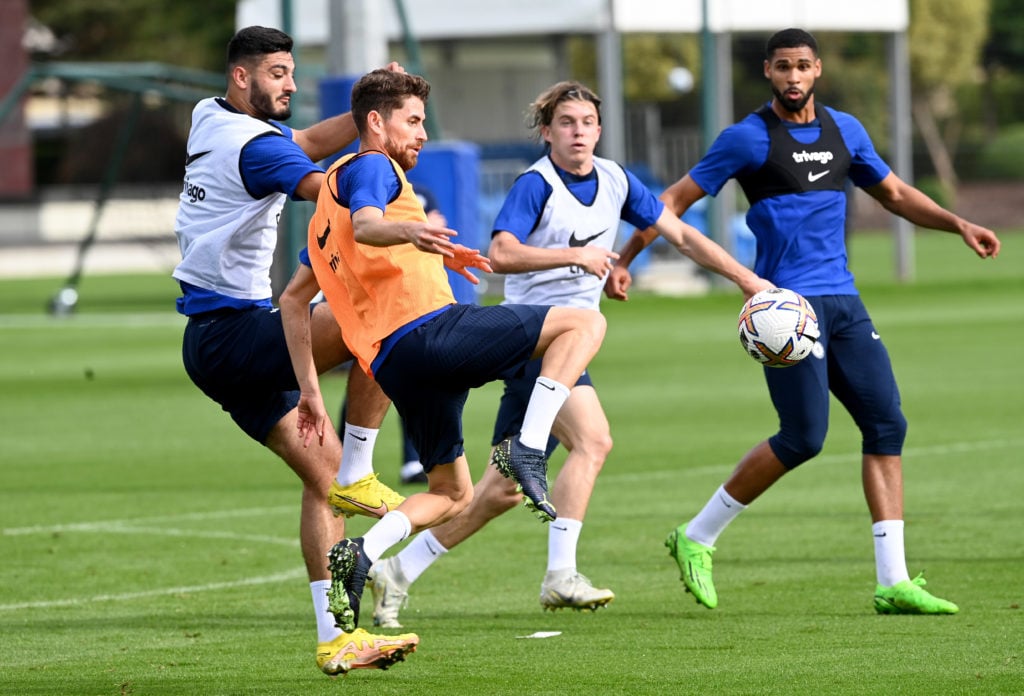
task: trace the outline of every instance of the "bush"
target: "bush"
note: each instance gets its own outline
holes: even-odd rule
[[[933,176],[924,176],[917,180],[915,186],[924,193],[941,206],[948,209],[954,208],[956,200],[955,193],[937,177]]]
[[[980,179],[1024,180],[1024,123],[1004,128],[993,140],[983,147],[979,157],[977,175]]]

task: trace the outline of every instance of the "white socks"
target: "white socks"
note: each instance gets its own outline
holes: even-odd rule
[[[688,524],[685,533],[687,538],[703,545],[713,547],[719,536],[733,519],[748,507],[740,503],[727,493],[723,485],[713,494],[703,509]]]
[[[342,486],[349,486],[373,472],[372,455],[379,430],[360,427],[345,423],[342,456],[336,481]]]
[[[520,435],[520,442],[527,447],[546,451],[548,440],[553,423],[560,409],[570,394],[570,388],[546,377],[541,376],[537,378],[524,416],[524,420]]]
[[[316,619],[318,642],[323,643],[331,641],[341,633],[335,624],[335,618],[329,611],[327,593],[331,583],[329,579],[310,582],[310,587]]]
[[[405,547],[397,555],[402,574],[411,585],[426,569],[448,551],[434,536],[430,529],[420,533]]]
[[[372,563],[376,562],[388,549],[408,537],[411,532],[411,522],[405,514],[398,510],[394,510],[387,513],[363,535],[363,551]]]
[[[580,521],[561,517],[549,523],[548,554],[547,571],[551,571],[576,568],[576,550],[583,523]]]
[[[909,580],[909,574],[906,566],[904,540],[904,522],[900,520],[885,520],[872,524],[872,530],[874,541],[877,583],[884,587],[889,587],[904,580]]]

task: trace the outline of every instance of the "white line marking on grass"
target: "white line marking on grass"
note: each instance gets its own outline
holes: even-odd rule
[[[53,608],[75,606],[98,602],[119,601],[127,601],[151,597],[212,591],[249,586],[279,583],[306,576],[304,567],[265,576],[191,586],[157,589],[137,592],[96,595],[91,597],[6,604],[0,604],[0,611],[10,611],[28,609]]]
[[[96,532],[123,534],[141,534],[157,536],[204,538],[209,539],[222,539],[234,541],[248,541],[297,547],[301,544],[297,538],[287,538],[264,535],[244,534],[229,532],[199,530],[127,525],[121,525],[96,528]]]
[[[271,507],[236,509],[157,516],[55,525],[0,529],[0,535],[7,536],[46,534],[81,531],[85,532],[104,531],[114,531],[125,526],[148,523],[192,521],[199,521],[284,514],[294,514],[295,506],[277,506]]]
[[[93,533],[140,534],[221,539],[299,546],[298,539],[217,531],[184,529],[151,525],[163,522],[203,521],[250,517],[261,517],[295,512],[294,506],[270,507],[222,510],[136,518],[56,525],[44,525],[2,529],[2,536],[15,536],[74,532]],[[272,575],[191,586],[157,589],[135,592],[6,604],[0,604],[0,611],[76,606],[90,603],[112,601],[128,601],[142,598],[211,591],[287,581],[306,576],[304,567]]]

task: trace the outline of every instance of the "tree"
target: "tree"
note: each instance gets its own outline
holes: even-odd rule
[[[1019,10],[1019,0],[991,0],[988,39],[983,50],[983,61],[985,72],[985,108],[983,117],[985,122],[987,140],[991,141],[995,137],[1002,120],[1019,121],[1022,115],[1020,105],[1024,100],[1024,82],[1021,78],[1024,73],[1024,15]]]
[[[979,81],[982,48],[987,37],[990,0],[910,0],[909,50],[913,90],[912,113],[943,189],[950,195],[955,191],[958,179],[951,154],[955,147],[962,124],[954,92],[959,87]]]
[[[54,32],[62,49],[57,59],[78,61],[156,61],[217,72],[224,70],[225,48],[234,31],[236,0],[204,0],[201,6],[185,2],[153,2],[149,0],[31,0],[30,11],[33,17]]]

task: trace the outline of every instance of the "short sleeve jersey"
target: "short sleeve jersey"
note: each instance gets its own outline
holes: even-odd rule
[[[442,255],[423,252],[410,243],[378,247],[355,241],[352,214],[365,207],[373,207],[383,211],[385,220],[426,220],[422,205],[398,164],[381,152],[366,151],[342,158],[329,169],[322,185],[317,207],[309,226],[308,253],[314,273],[342,330],[343,339],[368,374],[372,375],[386,357],[391,346],[402,336],[455,302],[445,271]]]
[[[541,248],[562,248],[594,245],[613,250],[620,220],[642,229],[654,225],[665,206],[635,176],[611,160],[594,157],[594,166],[589,174],[576,176],[556,166],[548,156],[536,162],[515,181],[495,221],[494,232],[505,231],[511,233],[522,243]],[[513,303],[598,308],[604,281],[579,267],[569,266],[507,275],[505,282],[505,303]]]
[[[834,294],[857,294],[852,273],[848,270],[845,240],[847,192],[843,190],[809,190],[768,196],[753,203],[745,218],[757,241],[756,273],[777,285],[811,296]],[[752,176],[764,166],[769,157],[771,142],[766,122],[755,112],[720,133],[704,157],[688,174],[704,192],[715,196],[730,178]],[[818,104],[816,109],[827,109],[850,156],[844,175],[856,186],[869,187],[879,183],[889,174],[890,168],[878,155],[866,131],[854,116]],[[817,119],[808,124],[785,123],[776,138],[792,138],[806,148],[796,148],[790,170],[793,176],[804,176],[813,182],[816,177],[836,175],[830,169],[829,153],[817,152],[815,147],[822,135],[822,122]]]
[[[311,172],[322,171],[291,138],[292,130],[280,123],[258,120],[231,107],[224,99],[218,97],[201,100],[194,109],[188,141],[185,176],[174,227],[183,259],[173,272],[184,293],[178,301],[179,312],[190,315],[227,307],[269,306],[272,297],[270,271],[277,239],[277,226],[286,197],[293,194],[300,181]]]

